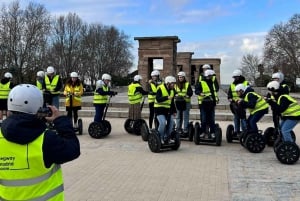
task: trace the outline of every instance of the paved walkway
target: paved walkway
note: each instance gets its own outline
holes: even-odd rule
[[[195,201],[291,201],[300,200],[300,162],[293,165],[283,165],[278,162],[271,147],[266,147],[262,153],[256,154],[250,153],[239,144],[235,143],[230,144],[225,141],[226,126],[232,122],[219,122],[223,132],[223,139],[221,147],[206,145],[196,145],[192,142],[182,141],[181,146],[178,151],[168,151],[156,154],[151,152],[146,141],[142,141],[141,137],[127,134],[123,128],[124,118],[107,119],[112,123],[112,133],[104,139],[93,139],[87,133],[87,128],[92,119],[84,117],[84,134],[79,137],[81,145],[81,158],[63,165],[63,169],[65,181],[65,190],[66,200],[79,201]],[[258,125],[263,130],[273,124],[264,122]],[[300,132],[299,124],[295,129],[296,134]]]

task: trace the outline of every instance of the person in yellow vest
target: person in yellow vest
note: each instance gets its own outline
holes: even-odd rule
[[[196,84],[195,89],[195,94],[198,95],[198,102],[200,111],[201,131],[200,137],[204,137],[206,133],[205,133],[207,129],[207,126],[209,126],[211,132],[207,133],[209,138],[215,138],[215,107],[218,102],[219,101],[217,91],[214,82],[213,77],[215,76],[215,72],[213,70],[209,69],[204,72],[204,79]]]
[[[111,77],[110,75],[105,73],[105,74],[102,75],[101,80],[98,80],[96,83],[96,88],[94,92],[93,102],[95,109],[94,123],[95,122],[101,122],[103,118],[104,110],[108,102],[109,95],[110,96],[114,96],[118,93],[117,92],[111,91],[110,88]]]
[[[284,90],[280,87],[280,83],[276,81],[272,81],[267,84],[267,89],[271,92],[274,99],[269,98],[268,100],[267,98],[268,103],[272,106],[272,110],[276,111],[276,113],[280,114],[281,118],[280,130],[281,130],[283,141],[292,142],[293,142],[293,140],[291,134],[290,134],[294,127],[297,125],[300,120],[300,106],[297,101],[297,100],[291,97],[291,96],[287,94],[286,95]]]
[[[272,76],[272,81],[276,81],[279,82],[282,93],[287,94],[289,94],[290,90],[289,86],[284,82],[284,77],[283,73],[279,72],[275,72],[277,73],[273,73]]]
[[[237,134],[241,132],[241,127],[243,131],[247,129],[247,124],[244,119],[244,118],[241,119],[240,115],[239,115],[236,110],[235,112],[234,105],[239,98],[237,92],[235,91],[235,87],[239,84],[243,84],[248,87],[249,83],[242,74],[242,71],[239,69],[237,69],[233,71],[232,77],[234,80],[230,85],[227,95],[228,100],[230,103],[230,108],[233,114],[234,118],[234,132]],[[247,111],[243,112],[246,116],[246,112]]]
[[[83,86],[79,78],[78,79],[78,74],[77,72],[73,72],[70,74],[70,78],[67,81],[64,88],[64,92],[63,92],[66,97],[65,105],[66,107],[67,115],[70,119],[71,118],[73,117],[74,127],[77,128],[78,112],[80,109],[81,111],[81,97],[83,93]]]
[[[158,88],[154,104],[155,114],[158,121],[158,131],[160,135],[161,143],[163,144],[168,143],[168,139],[170,135],[173,130],[174,124],[174,118],[176,115],[176,110],[174,102],[174,98],[176,94],[174,87],[176,83],[176,78],[172,76],[167,76],[162,84],[158,86]],[[168,122],[168,126],[166,129],[166,122]]]
[[[41,91],[43,86],[44,81],[44,77],[45,75],[44,71],[39,71],[37,72],[36,81],[36,85]]]
[[[142,78],[140,75],[135,75],[133,81],[128,87],[128,91],[129,109],[129,119],[136,120],[141,118],[141,110],[140,105],[142,101],[143,97],[143,96],[148,95],[148,92],[144,90],[140,82],[141,82]]]
[[[1,79],[0,86],[0,124],[1,124],[3,120],[3,116],[7,115],[7,103],[8,95],[10,91],[14,86],[14,85],[11,81],[11,80],[13,77],[11,73],[10,72],[6,72],[3,79]]]
[[[67,116],[61,116],[58,110],[55,106],[49,106],[47,113],[43,113],[43,96],[40,90],[36,86],[29,84],[21,84],[14,87],[10,92],[8,98],[8,117],[3,122],[0,132],[0,145],[1,149],[0,154],[0,200],[64,200],[64,188],[62,170],[60,164],[77,159],[80,155],[80,143]],[[48,130],[45,121],[54,123],[56,131]]]
[[[60,91],[62,88],[62,84],[61,77],[55,73],[55,71],[54,67],[50,66],[46,68],[47,69],[43,85],[43,90],[45,94],[46,100],[45,99],[46,104],[53,105],[58,108],[59,108],[59,101]]]
[[[191,96],[193,95],[193,91],[190,84],[186,79],[186,75],[185,72],[181,71],[177,73],[178,78],[176,84],[174,88],[177,94],[177,96],[183,96],[186,103],[185,104],[185,110],[183,111],[183,133],[186,134],[188,133],[189,116],[190,112],[191,104]],[[180,126],[179,128],[180,122],[180,113],[177,109],[176,124],[176,130],[182,130],[182,129]]]
[[[206,70],[213,70],[211,66],[208,64],[204,64],[200,69],[200,73],[198,78],[198,82],[203,81],[201,80],[205,79],[205,75],[204,74]],[[219,84],[215,74],[214,74],[211,79],[212,79],[212,80],[214,84],[214,86],[217,92],[219,91]]]
[[[154,103],[156,95],[157,89],[158,86],[162,83],[159,77],[160,76],[160,72],[157,70],[153,70],[151,73],[151,79],[147,82],[149,83],[148,88],[149,93],[148,96],[149,114],[149,128],[151,129],[153,124],[154,116]]]
[[[254,92],[254,91],[250,86],[246,86],[243,84],[238,84],[235,88],[235,90],[240,98],[236,101],[240,106],[246,109],[247,108],[248,109],[250,114],[247,119],[247,132],[253,133],[257,133],[258,131],[257,123],[264,115],[268,113],[268,108],[269,106],[265,99],[260,95]]]

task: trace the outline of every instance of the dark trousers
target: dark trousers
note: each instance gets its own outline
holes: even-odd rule
[[[94,104],[95,110],[94,122],[101,122],[102,119],[103,121],[104,108],[105,110],[106,104]]]

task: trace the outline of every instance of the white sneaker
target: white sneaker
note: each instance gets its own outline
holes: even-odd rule
[[[205,133],[201,133],[200,136],[200,138],[204,138],[205,137]]]
[[[211,133],[211,137],[214,138],[215,138],[215,133]]]

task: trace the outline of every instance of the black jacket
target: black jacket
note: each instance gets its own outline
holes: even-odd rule
[[[213,86],[214,86],[215,83],[211,80],[213,79],[205,79],[204,77],[203,82],[204,80],[207,84],[209,88],[212,95],[211,95],[212,97],[214,106],[215,106],[217,102],[216,98],[218,98],[215,95]],[[200,95],[203,91],[202,86],[200,82],[197,82],[196,86],[195,87],[195,93],[196,95]]]
[[[174,101],[174,97],[171,101],[171,105],[170,109],[162,107],[155,107],[154,110],[156,115],[165,115],[166,117],[171,114],[175,114],[176,113],[176,109]],[[157,91],[156,96],[156,100],[158,103],[163,102],[167,100],[168,100],[168,96],[162,96],[162,92],[160,88]],[[174,96],[176,93],[177,92],[173,89],[169,89],[168,88],[165,83],[164,85],[168,92],[168,94],[170,94],[172,90],[174,91]]]
[[[79,157],[80,153],[80,146],[79,141],[75,133],[71,122],[69,118],[65,116],[60,116],[53,121],[57,133],[53,131],[49,130],[45,132],[43,146],[42,145],[44,162],[46,168],[48,168],[53,164],[62,164],[69,161],[73,160]],[[1,130],[5,139],[12,142],[23,145],[27,144],[35,140],[39,136],[47,129],[46,125],[44,121],[39,119],[34,115],[26,114],[13,114],[3,121],[1,126]]]

